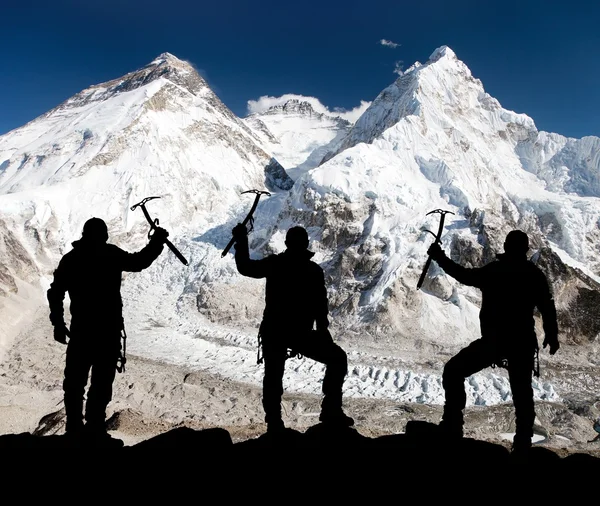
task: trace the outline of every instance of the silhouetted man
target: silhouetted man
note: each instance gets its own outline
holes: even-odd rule
[[[445,272],[463,284],[479,288],[482,293],[480,316],[481,338],[473,342],[448,361],[443,371],[443,385],[445,392],[445,403],[441,426],[443,432],[450,436],[463,437],[463,410],[466,404],[465,379],[489,366],[505,367],[508,371],[516,417],[516,433],[513,440],[513,451],[527,450],[531,445],[535,416],[532,383],[532,372],[537,371],[535,363],[538,351],[538,343],[534,325],[534,311],[536,306],[542,315],[544,334],[543,348],[549,347],[552,356],[559,349],[558,330],[555,306],[547,278],[537,266],[526,258],[529,247],[528,235],[519,230],[513,230],[507,235],[504,245],[505,254],[499,254],[497,260],[479,268],[464,268],[447,257],[437,242],[429,248],[428,253]]]
[[[347,357],[342,348],[335,344],[328,329],[328,302],[322,267],[311,260],[314,254],[308,250],[309,240],[305,229],[298,226],[290,228],[287,233],[285,243],[287,248],[283,253],[256,260],[250,260],[246,226],[239,224],[231,231],[236,241],[235,259],[238,271],[243,275],[254,278],[266,278],[266,303],[259,331],[265,368],[263,384],[263,404],[268,432],[276,432],[284,429],[281,413],[282,380],[289,349],[292,355],[299,354],[325,364],[326,370],[322,388],[324,396],[321,408],[320,421],[329,425],[350,426],[355,422],[344,413],[342,407],[342,387],[347,371]]]
[[[54,273],[54,278],[47,293],[50,309],[50,319],[54,327],[54,339],[65,345],[69,335],[63,384],[67,435],[77,437],[84,436],[91,441],[110,442],[111,438],[105,427],[106,408],[112,397],[112,386],[121,352],[121,334],[123,327],[122,304],[120,289],[123,271],[138,272],[150,266],[162,251],[168,232],[161,228],[156,229],[147,246],[137,253],[129,253],[112,244],[107,244],[108,236],[106,223],[98,218],[91,218],[84,225],[81,239],[72,243],[73,249],[64,255]],[[71,324],[69,331],[65,325],[63,302],[67,291],[70,299]],[[83,405],[84,393],[91,370],[91,379],[85,410],[85,427],[83,421]]]

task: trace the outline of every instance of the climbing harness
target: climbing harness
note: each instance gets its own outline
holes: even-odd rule
[[[257,354],[257,365],[263,364],[264,360],[264,356],[262,348],[263,340],[262,336],[259,331],[258,337]],[[286,359],[293,358],[299,358],[299,359],[303,358],[303,355],[288,348],[286,352]]]

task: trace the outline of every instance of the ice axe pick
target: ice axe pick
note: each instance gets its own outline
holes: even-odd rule
[[[440,221],[437,234],[435,234],[429,230],[424,231],[431,233],[435,238],[434,244],[441,242],[441,236],[443,232],[445,218],[446,214],[456,214],[452,212],[440,209],[436,209],[426,214],[426,216],[435,213],[440,214]],[[420,289],[423,283],[432,260],[431,256],[429,256],[424,267],[420,277],[417,285],[417,289]]]
[[[151,236],[152,231],[159,225],[159,219],[157,218],[153,220],[149,214],[146,208],[146,203],[151,200],[162,197],[154,196],[145,198],[140,202],[136,204],[131,207],[131,211],[133,211],[138,207],[140,207],[151,227],[148,237],[152,237]],[[169,240],[165,240],[165,243],[169,248],[178,258],[186,266],[188,263],[184,256],[181,253]]]

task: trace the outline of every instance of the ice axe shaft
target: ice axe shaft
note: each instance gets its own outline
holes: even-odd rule
[[[441,240],[441,236],[443,232],[445,219],[446,214],[454,214],[453,212],[440,209],[436,209],[426,214],[428,215],[436,213],[440,214],[440,221],[437,234],[435,234],[429,230],[425,230],[433,235],[434,235],[435,239],[434,243],[439,243]],[[432,260],[431,256],[428,256],[428,258],[422,272],[417,285],[417,289],[420,289],[423,283],[429,268]]]
[[[141,202],[136,204],[131,207],[131,211],[134,211],[137,207],[141,208],[144,215],[149,223],[151,227],[151,231],[155,229],[159,224],[158,218],[153,220],[150,215],[146,208],[146,203],[150,200],[156,199],[161,197],[156,196],[144,198]],[[178,249],[166,238],[165,243],[169,248],[177,257],[184,265],[188,265],[188,262]]]
[[[243,219],[242,225],[246,225],[250,220],[251,224],[253,220],[253,214],[257,207],[261,195],[265,195],[269,196],[271,195],[268,191],[254,190],[249,190],[242,192],[242,194],[247,193],[254,193],[256,196],[253,204],[249,212],[244,220]],[[228,252],[231,248],[235,242],[235,238],[232,238],[227,245],[223,251],[221,256],[224,257]]]

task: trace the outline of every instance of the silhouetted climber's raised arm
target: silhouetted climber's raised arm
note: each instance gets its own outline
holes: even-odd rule
[[[272,269],[272,260],[269,258],[254,260],[256,259],[250,259],[247,232],[246,226],[242,224],[237,224],[232,230],[232,234],[235,241],[235,262],[239,273],[245,276],[258,279],[267,277]]]
[[[88,277],[85,272],[91,270],[95,267],[91,264],[87,270],[75,254],[68,254],[63,257],[54,273],[53,280],[47,293],[50,311],[50,319],[56,331],[65,326],[64,315],[64,299],[67,291],[73,290],[76,298],[92,288],[86,286]],[[160,228],[153,235],[148,244],[140,252],[130,253],[125,251],[114,245],[108,244],[103,245],[104,250],[101,261],[108,264],[116,271],[139,272],[149,267],[164,249],[163,243],[168,236],[167,230]],[[80,240],[73,243],[74,248],[83,246]],[[71,301],[77,306],[77,301]]]
[[[458,264],[446,256],[439,243],[433,243],[428,250],[428,255],[443,269],[445,273],[449,275],[461,283],[467,285],[467,286],[480,287],[482,282],[482,268],[467,268]]]
[[[164,244],[169,234],[165,229],[157,228],[152,235],[148,244],[140,251],[132,253],[126,252],[114,246],[119,252],[120,257],[119,260],[122,271],[133,272],[139,272],[149,267],[158,257],[164,249]]]

